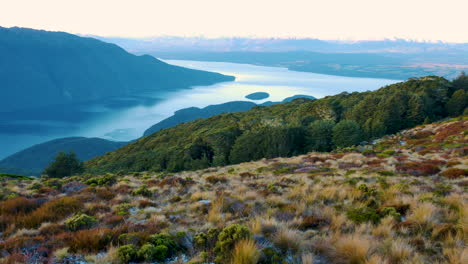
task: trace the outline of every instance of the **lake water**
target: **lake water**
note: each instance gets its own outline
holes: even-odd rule
[[[151,95],[153,103],[147,103],[129,107],[112,108],[94,103],[95,104],[81,106],[86,111],[97,114],[81,122],[75,122],[68,124],[74,129],[64,132],[63,127],[55,132],[45,133],[26,133],[16,134],[0,132],[0,159],[24,148],[50,139],[69,136],[102,137],[110,140],[127,141],[140,137],[146,129],[165,118],[169,117],[177,110],[193,106],[200,107],[232,101],[241,100],[262,103],[268,101],[280,101],[287,97],[299,94],[310,95],[319,98],[330,95],[334,95],[344,91],[348,92],[373,90],[399,81],[386,79],[346,77],[291,71],[285,68],[257,66],[244,64],[217,62],[183,61],[179,60],[164,60],[168,63],[190,68],[217,72],[235,76],[237,80],[208,86],[198,86],[161,95],[155,97]],[[264,92],[269,93],[270,97],[257,101],[246,99],[245,96],[255,92]],[[30,120],[32,124],[51,121]]]

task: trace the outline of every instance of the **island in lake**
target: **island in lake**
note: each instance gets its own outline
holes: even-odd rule
[[[260,100],[268,98],[270,96],[269,93],[263,92],[256,92],[245,96],[245,98],[252,100]]]

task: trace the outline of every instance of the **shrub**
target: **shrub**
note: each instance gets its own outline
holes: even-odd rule
[[[143,185],[136,189],[131,192],[131,195],[136,196],[138,196],[151,197],[153,193],[148,189],[146,185]]]
[[[155,259],[161,261],[167,258],[168,257],[169,249],[164,245],[159,245],[155,247]]]
[[[381,217],[377,212],[375,209],[368,207],[361,207],[359,208],[354,208],[350,209],[346,212],[346,216],[352,221],[357,224],[359,224],[367,222],[377,223],[379,222]]]
[[[436,185],[434,190],[433,193],[439,196],[445,196],[445,195],[449,194],[452,189],[452,185],[448,184],[441,183]]]
[[[227,181],[228,180],[224,177],[212,175],[207,177],[206,176],[206,180],[211,184],[222,183],[226,183]]]
[[[149,243],[148,243],[144,245],[139,249],[137,254],[140,259],[143,259],[149,262],[155,260],[156,258],[157,253],[156,248],[155,246]]]
[[[280,264],[284,263],[283,260],[283,259],[280,255],[275,249],[271,247],[267,247],[262,250],[261,253],[258,263],[259,264]]]
[[[96,188],[96,195],[101,199],[106,200],[110,200],[114,198],[115,197],[115,193],[108,189],[104,188]]]
[[[109,186],[115,184],[117,181],[117,179],[115,175],[108,173],[103,176],[90,178],[85,183],[92,186]]]
[[[401,220],[401,214],[399,213],[395,207],[386,207],[382,209],[381,213],[382,217],[388,216],[392,216],[394,219],[398,221]]]
[[[11,215],[26,214],[30,212],[38,207],[38,203],[36,201],[22,197],[17,197],[1,202],[0,203],[0,214],[5,215]]]
[[[390,171],[378,171],[377,173],[382,176],[394,176],[395,174],[394,172]]]
[[[408,162],[408,163],[401,165],[397,165],[397,171],[400,173],[405,173],[414,176],[429,176],[437,173],[440,171],[439,166],[430,162]]]
[[[129,211],[132,207],[132,205],[128,203],[121,203],[123,204],[119,204],[116,209],[118,215],[129,215]]]
[[[221,230],[219,228],[213,227],[215,228],[211,228],[205,233],[200,233],[194,236],[194,243],[196,247],[201,249],[203,250],[207,250],[212,249],[215,245],[217,241],[217,239]]]
[[[82,204],[77,198],[71,197],[65,197],[47,202],[29,214],[19,218],[19,225],[23,227],[30,228],[37,228],[41,223],[46,222],[51,222],[59,220],[69,215],[77,212],[82,208]]]
[[[170,235],[166,233],[161,233],[154,235],[150,236],[149,241],[156,247],[158,254],[158,259],[161,260],[165,259],[166,257],[170,257],[174,255],[180,248],[178,245]],[[165,257],[161,259],[162,255],[163,256]]]
[[[97,252],[105,249],[112,240],[114,235],[111,229],[105,228],[95,228],[93,229],[81,230],[71,234],[71,238],[68,245],[72,251],[77,252]]]
[[[48,187],[56,189],[60,189],[62,186],[63,185],[61,180],[59,179],[49,179],[45,181],[43,181],[43,184]]]
[[[92,227],[97,223],[97,219],[94,217],[89,216],[85,214],[78,214],[70,218],[65,221],[65,224],[68,229],[72,231],[75,231],[83,229],[88,229]]]
[[[45,169],[43,173],[53,178],[60,178],[77,174],[84,172],[84,167],[82,162],[77,158],[75,153],[71,152],[68,154],[63,152],[59,152],[56,157],[54,161]]]
[[[125,245],[118,248],[117,253],[119,260],[123,263],[127,263],[137,258],[138,254],[136,246],[132,245]]]
[[[216,258],[216,262],[221,263],[227,263],[230,259],[235,246],[237,242],[251,238],[251,234],[248,228],[242,225],[237,224],[233,224],[223,229],[219,235],[218,240],[215,247]]]
[[[468,176],[468,170],[464,169],[454,168],[450,168],[441,172],[440,175],[449,179],[453,179],[460,178],[466,176]]]

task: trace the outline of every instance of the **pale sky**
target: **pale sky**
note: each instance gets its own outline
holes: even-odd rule
[[[216,37],[227,36],[288,37],[350,40],[394,38],[435,41],[440,40],[448,42],[468,42],[468,0],[283,0],[102,0],[0,0],[0,26],[9,27],[16,26],[67,32],[78,34],[89,34],[105,36],[144,37],[165,35],[174,36],[195,36]]]

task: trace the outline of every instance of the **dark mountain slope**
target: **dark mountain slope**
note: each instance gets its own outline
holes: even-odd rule
[[[51,32],[20,28],[0,28],[0,80],[2,103],[0,107],[0,111],[11,111],[17,109],[92,100],[109,97],[122,96],[145,92],[160,92],[197,85],[207,85],[223,81],[233,80],[235,78],[219,74],[188,69],[167,64],[147,55],[139,56],[132,55],[116,45],[107,43],[91,38],[84,38],[61,32]]]
[[[54,158],[59,152],[67,152],[71,151],[75,152],[80,160],[88,160],[94,157],[105,154],[107,152],[115,150],[124,145],[128,142],[116,142],[98,138],[72,137],[53,140],[33,146],[12,155],[0,161],[0,172],[16,173],[30,175],[39,175],[42,171]]]

